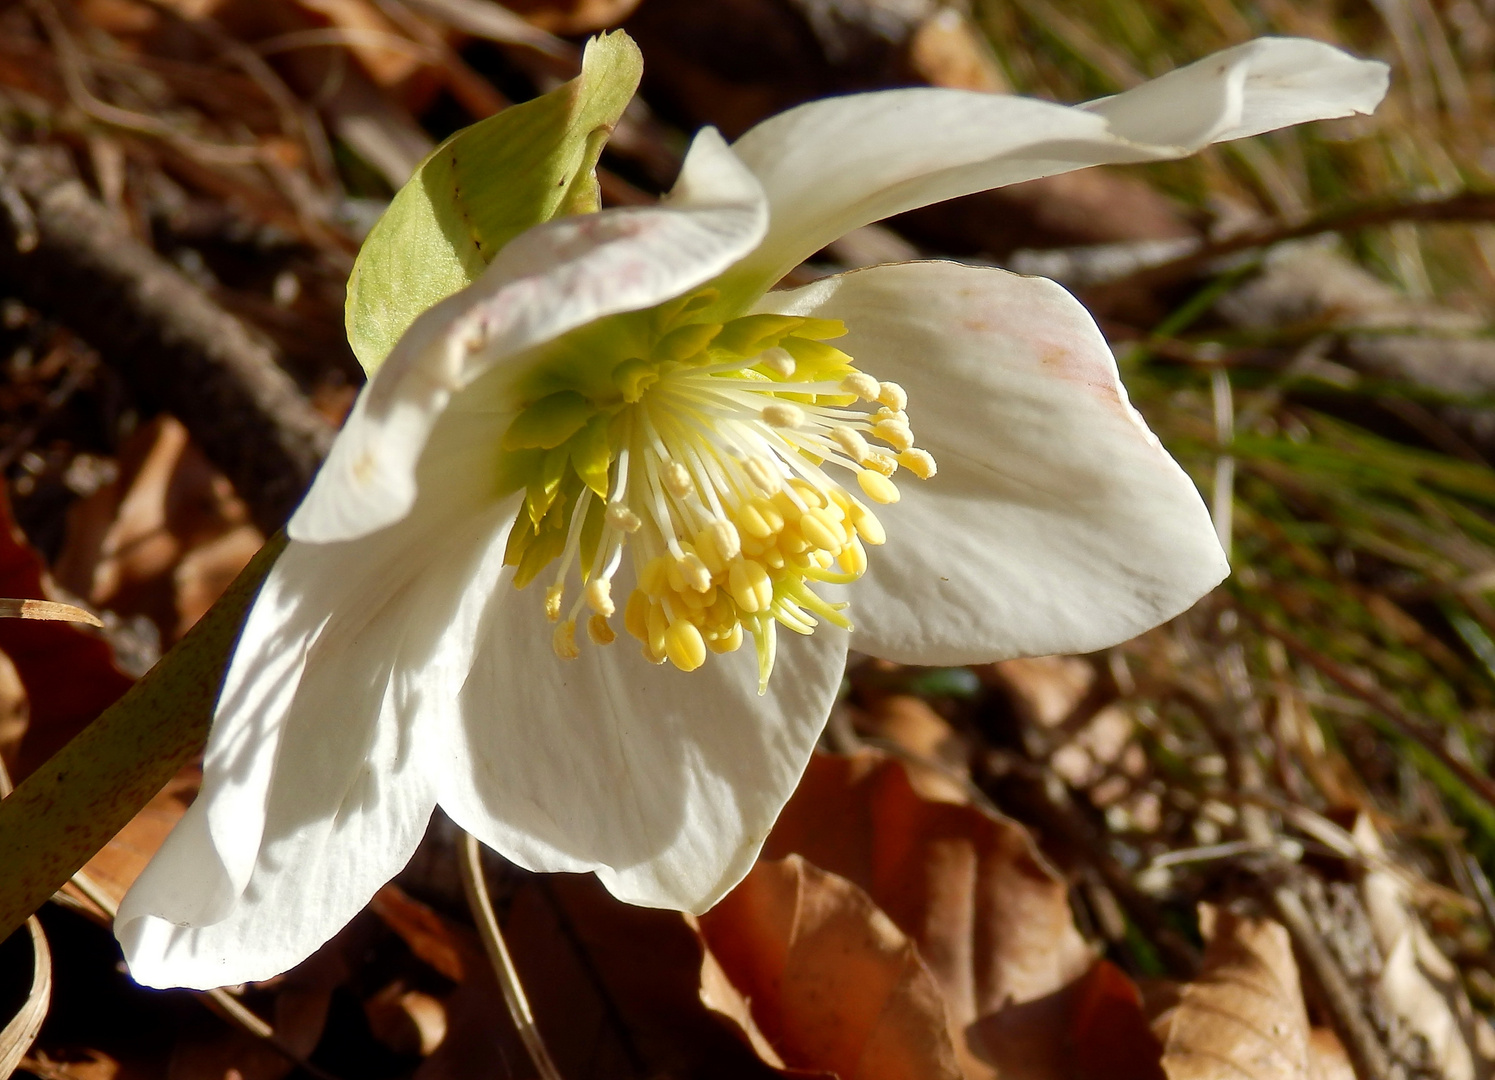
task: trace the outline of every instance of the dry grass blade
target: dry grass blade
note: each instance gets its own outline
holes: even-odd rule
[[[34,599],[0,598],[0,618],[17,618],[34,620],[84,623],[96,627],[102,627],[103,623],[97,616],[79,607],[65,603]]]
[[[31,987],[23,1006],[0,1031],[0,1080],[8,1080],[38,1035],[49,1008],[52,984],[52,969],[50,951],[39,920],[34,915],[26,921],[33,957],[33,967]]]

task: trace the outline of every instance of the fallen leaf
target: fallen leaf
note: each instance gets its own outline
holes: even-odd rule
[[[1487,1020],[1474,1012],[1457,969],[1439,949],[1414,909],[1407,880],[1384,869],[1368,869],[1361,882],[1361,892],[1376,941],[1384,960],[1377,985],[1383,1001],[1404,1027],[1403,1035],[1422,1039],[1426,1048],[1425,1066],[1449,1080],[1485,1080],[1495,1074],[1495,1031]],[[1386,866],[1386,850],[1368,816],[1360,815],[1353,828],[1355,842],[1373,861],[1372,865]]]
[[[1163,1070],[1170,1080],[1316,1080],[1309,1049],[1310,1029],[1289,935],[1284,927],[1271,920],[1239,916],[1227,910],[1201,905],[1201,927],[1208,944],[1199,977],[1183,987],[1177,1004],[1159,1017],[1153,1027],[1164,1043]]]
[[[66,589],[122,616],[145,615],[157,626],[164,644],[174,643],[200,618],[264,543],[264,537],[248,520],[247,510],[224,476],[213,468],[177,420],[164,414],[132,434],[120,450],[118,476],[69,509],[66,541],[53,569],[59,583]]]
[[[778,861],[759,861],[747,878],[700,920],[705,938],[734,984],[749,1001],[760,1030],[787,1064],[833,1072],[842,1080],[936,1080],[961,1076],[949,1037],[939,988],[911,941],[851,882],[813,866],[797,855]]]
[[[972,1034],[1003,1080],[1163,1080],[1161,1062],[1162,1046],[1149,1027],[1137,986],[1116,966],[1101,958],[1081,978],[1050,995],[1001,1010],[979,1021]]]
[[[539,28],[558,35],[576,35],[616,26],[629,16],[639,5],[640,0],[507,0],[505,5]]]
[[[768,1049],[690,920],[679,913],[638,908],[616,901],[590,876],[552,875],[524,880],[502,919],[505,937],[543,1038],[562,1075],[631,1078],[708,1076],[725,1080],[776,1080],[825,1076],[785,1069],[755,1048]],[[523,1075],[525,1055],[476,932],[415,900],[393,885],[383,888],[371,906],[422,960],[460,984],[444,1001],[445,1036],[414,1073],[414,1080],[469,1080],[475,1062],[505,1062],[509,1070]],[[732,1016],[738,1009],[746,1024]]]
[[[1094,957],[1073,923],[1065,883],[1046,865],[1023,826],[974,807],[927,799],[916,792],[904,767],[882,754],[866,751],[846,757],[817,754],[765,845],[763,859],[777,859],[797,853],[816,866],[854,882],[913,941],[941,987],[961,1068],[970,1079],[997,1075],[969,1041],[972,1024],[996,1011],[1050,996],[1090,970]]]

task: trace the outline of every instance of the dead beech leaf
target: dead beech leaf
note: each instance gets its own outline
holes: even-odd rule
[[[522,16],[533,25],[551,33],[561,35],[577,35],[616,26],[629,16],[639,5],[640,0],[509,0],[504,5]]]
[[[909,694],[886,694],[874,698],[853,717],[858,731],[907,751],[911,759],[903,760],[913,787],[923,796],[932,800],[959,803],[968,802],[969,766],[969,746],[942,716],[923,699]]]
[[[1163,1069],[1169,1080],[1316,1080],[1309,1049],[1310,1029],[1288,931],[1274,920],[1240,917],[1227,910],[1201,905],[1201,925],[1208,944],[1199,977],[1182,988],[1178,1003],[1158,1018],[1153,1027],[1164,1043]]]
[[[971,1040],[976,1021],[1002,1009],[1050,996],[1090,970],[1094,957],[1073,923],[1065,884],[1042,859],[1024,827],[974,807],[927,799],[916,792],[903,766],[878,752],[864,751],[852,756],[816,755],[765,846],[763,859],[778,859],[795,854],[858,885],[914,943],[941,987],[961,1068],[971,1080],[998,1075]]]
[[[788,1065],[829,1070],[843,1080],[953,1080],[961,1076],[949,1038],[939,988],[910,940],[851,882],[813,866],[797,855],[773,862],[759,861],[747,878],[700,920],[705,938],[731,979],[749,1001],[758,1026]]]
[[[146,615],[159,629],[163,644],[174,643],[196,622],[264,543],[263,535],[248,522],[247,511],[224,476],[213,468],[176,419],[162,415],[132,434],[119,452],[119,476],[70,508],[65,543],[53,569],[59,583],[68,591],[125,616]]]
[[[33,915],[26,922],[33,960],[32,980],[27,997],[18,1011],[0,1029],[0,1080],[8,1080],[37,1037],[50,1005],[52,982],[52,967],[50,950],[39,920]]]
[[[1412,904],[1408,881],[1383,869],[1367,870],[1360,887],[1376,942],[1384,959],[1378,985],[1383,1001],[1403,1025],[1402,1038],[1420,1038],[1426,1045],[1426,1066],[1449,1080],[1484,1080],[1495,1075],[1495,1029],[1473,1010],[1457,970],[1432,939]],[[1385,848],[1368,816],[1361,815],[1352,831],[1356,844],[1379,865],[1387,865]],[[1393,1050],[1400,1040],[1393,1035]]]
[[[1137,986],[1116,966],[1102,958],[1081,978],[1051,995],[1001,1010],[979,1021],[974,1034],[1003,1080],[1163,1080],[1161,1044],[1150,1029]]]
[[[709,954],[699,932],[680,913],[631,907],[614,899],[590,876],[556,874],[526,881],[514,896],[502,921],[506,939],[542,1034],[563,1076],[650,1080],[663,1076],[708,1076],[725,1080],[833,1080],[825,1074],[787,1070],[756,1052],[747,1030],[707,999],[731,1001],[732,992],[718,983],[706,989]],[[413,1080],[470,1080],[476,1062],[506,1062],[516,1069],[527,1058],[510,1021],[499,988],[475,932],[387,886],[373,908],[427,964],[461,973],[458,988],[444,1000],[446,1035],[416,1070]]]
[[[29,721],[11,770],[17,784],[127,690],[133,681],[116,667],[111,649],[101,637],[78,626],[64,622],[0,619],[0,648],[10,659],[29,700]],[[13,522],[8,498],[0,491],[0,596],[44,598],[53,588],[40,559]]]

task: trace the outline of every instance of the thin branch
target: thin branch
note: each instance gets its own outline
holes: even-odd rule
[[[475,837],[464,831],[461,845],[459,862],[465,894],[512,1020],[541,1080],[561,1080],[561,1075],[549,1054],[534,1018],[492,906],[481,863],[481,846]]]
[[[1109,295],[1159,289],[1195,278],[1217,261],[1243,252],[1331,232],[1346,232],[1407,221],[1425,223],[1474,223],[1495,221],[1495,193],[1467,191],[1436,199],[1380,200],[1334,210],[1295,224],[1272,222],[1205,245],[1190,253],[1146,267],[1086,290],[1087,299],[1105,306],[1100,298]]]
[[[10,189],[32,220],[0,211],[0,287],[75,331],[117,369],[146,404],[175,414],[248,504],[256,524],[269,535],[286,522],[330,446],[333,432],[278,364],[274,348],[176,268],[134,237],[53,154],[37,147],[13,148],[0,136],[0,189]]]

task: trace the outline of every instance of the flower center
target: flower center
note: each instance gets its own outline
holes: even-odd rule
[[[585,612],[587,637],[600,646],[615,640],[613,582],[626,552],[631,555],[636,586],[621,605],[625,629],[642,643],[646,658],[691,672],[711,653],[734,652],[750,634],[756,647],[762,692],[773,666],[777,625],[809,635],[822,619],[850,630],[843,604],[827,602],[813,591],[818,582],[848,583],[863,575],[868,562],[864,546],[884,543],[885,532],[870,508],[839,482],[850,475],[868,503],[891,504],[900,497],[892,478],[900,465],[923,480],[936,472],[932,456],[914,446],[902,388],[858,370],[851,357],[825,342],[846,333],[842,323],[788,315],[751,315],[723,323],[689,322],[691,301],[652,315],[652,325],[634,344],[638,353],[615,364],[602,384],[591,378],[534,399],[518,414],[503,438],[503,448],[520,459],[527,490],[504,555],[521,589],[557,563],[544,599],[557,656],[576,658],[578,620]],[[581,590],[567,601],[573,581]]]

